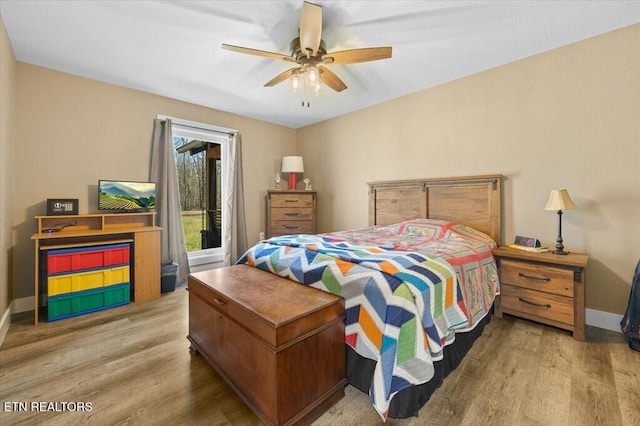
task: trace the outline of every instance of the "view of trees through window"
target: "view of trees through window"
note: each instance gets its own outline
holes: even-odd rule
[[[220,146],[215,144],[182,137],[173,137],[175,151],[184,235],[188,253],[208,248],[220,247],[220,231],[221,227],[220,208],[220,175],[221,171]]]

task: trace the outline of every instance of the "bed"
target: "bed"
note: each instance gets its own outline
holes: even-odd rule
[[[490,320],[494,300],[499,291],[497,270],[491,251],[501,239],[501,174],[467,177],[369,182],[369,226],[355,230],[313,235],[289,235],[262,241],[247,251],[238,262],[259,268],[292,280],[343,296],[346,308],[345,333],[348,383],[370,395],[372,405],[383,419],[415,416],[431,394],[460,362]]]

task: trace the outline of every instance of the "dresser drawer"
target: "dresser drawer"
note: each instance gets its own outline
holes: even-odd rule
[[[285,235],[300,234],[316,234],[316,193],[308,191],[269,191],[267,199],[267,238]]]
[[[273,208],[271,211],[271,219],[277,221],[309,221],[313,220],[313,215],[314,213],[313,208]]]
[[[293,234],[311,234],[316,233],[312,222],[308,221],[275,221],[270,224],[270,234],[273,236]]]
[[[536,319],[548,320],[565,324],[572,327],[574,323],[574,303],[572,298],[540,292],[506,284],[503,284],[501,288],[501,302],[503,311],[508,313],[517,314],[527,314],[531,316],[538,317]]]
[[[271,199],[271,206],[278,208],[305,208],[303,207],[311,208],[313,207],[314,199],[314,194],[311,193],[307,194],[272,194],[270,195]]]
[[[500,263],[500,278],[502,283],[542,292],[550,293],[569,297],[573,297],[574,293],[574,284],[573,282],[574,272],[571,270],[539,264],[503,259]]]

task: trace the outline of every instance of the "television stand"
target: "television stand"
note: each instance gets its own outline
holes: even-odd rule
[[[141,213],[124,213],[50,216],[36,216],[38,232],[30,237],[35,243],[34,312],[34,321],[37,326],[40,306],[40,277],[47,274],[46,255],[42,256],[47,250],[88,247],[108,244],[131,243],[131,271],[132,301],[138,302],[159,297],[161,293],[160,274],[161,276],[160,235],[161,228],[156,226],[155,221],[156,212],[143,212]]]

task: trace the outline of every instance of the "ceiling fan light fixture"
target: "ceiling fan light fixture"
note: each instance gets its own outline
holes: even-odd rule
[[[301,86],[301,79],[299,73],[295,72],[294,72],[292,76],[290,78],[290,88],[291,92],[296,93],[300,92]]]
[[[298,93],[318,95],[320,93],[321,87],[320,70],[314,65],[306,64],[292,71],[290,79],[290,91],[293,93]]]
[[[313,65],[312,65],[308,67],[307,74],[310,85],[314,86],[315,87],[317,82],[319,82],[319,71],[317,67]]]

